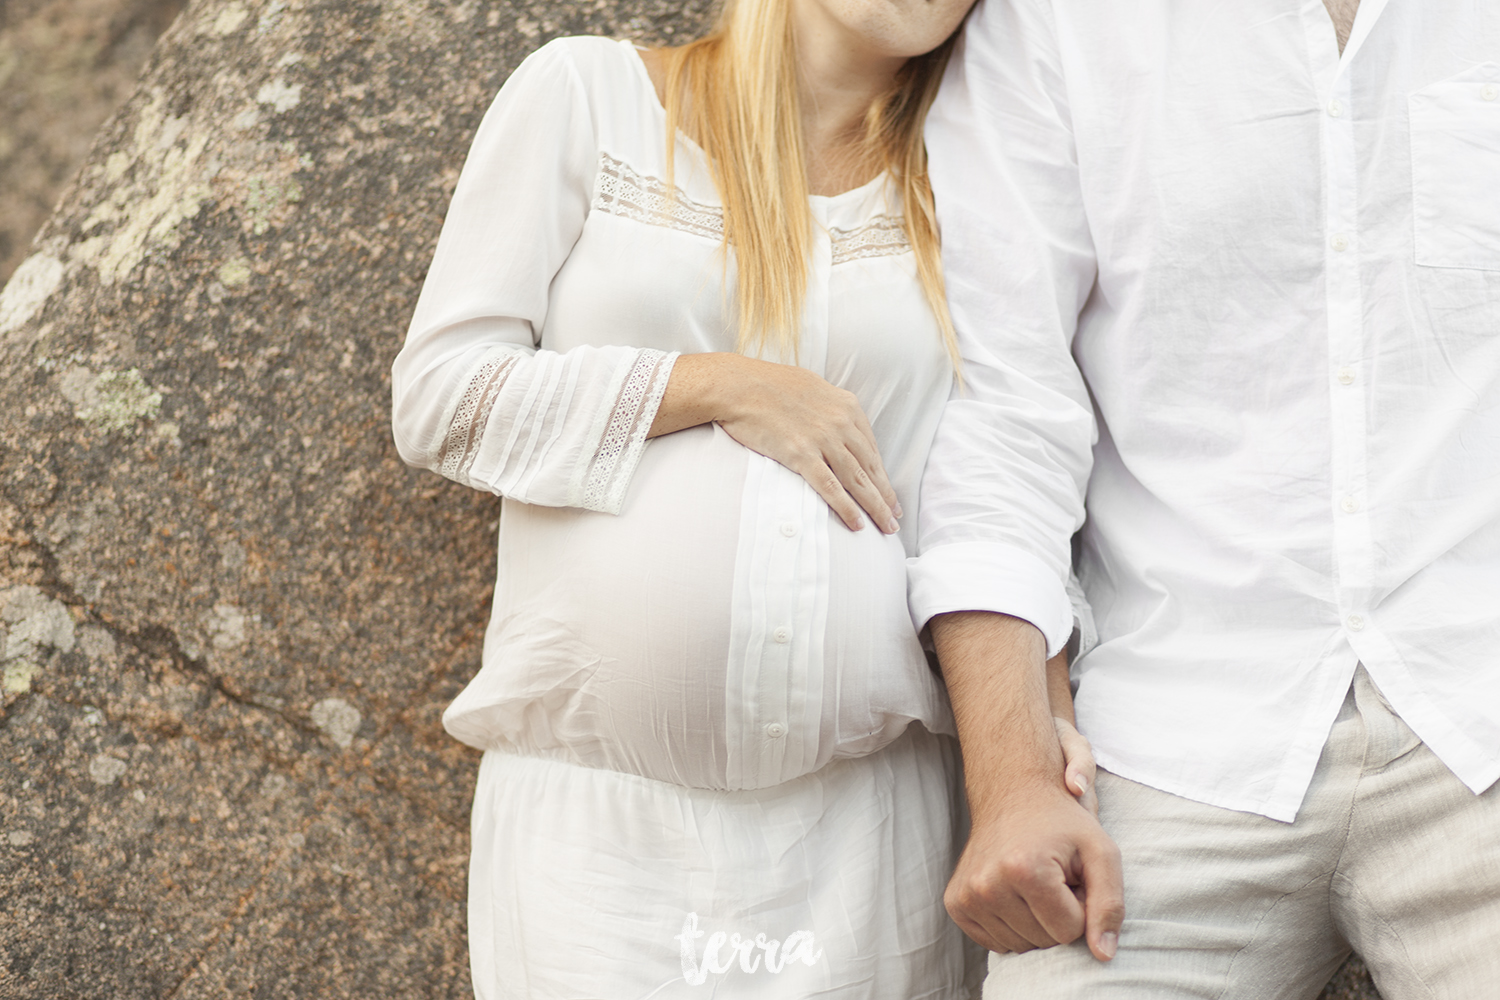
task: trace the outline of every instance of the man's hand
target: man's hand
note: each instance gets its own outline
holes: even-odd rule
[[[1018,952],[1070,942],[1086,934],[1094,956],[1104,961],[1114,957],[1123,915],[1119,851],[1094,818],[1059,782],[1057,787],[1036,788],[1031,795],[1020,794],[982,826],[977,819],[944,897],[951,917],[968,936],[991,951]]]
[[[1044,666],[1045,646],[1039,632],[1026,622],[993,613],[967,612],[935,617],[932,632],[958,724],[972,818],[970,837],[944,898],[953,920],[975,941],[993,951],[1023,951],[1073,941],[1085,935],[1091,952],[1102,961],[1114,957],[1123,916],[1123,888],[1118,848],[1064,783],[1064,758],[1049,700]]]

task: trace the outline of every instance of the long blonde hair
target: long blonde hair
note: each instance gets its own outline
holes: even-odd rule
[[[790,0],[725,0],[715,30],[704,38],[664,53],[668,175],[670,185],[679,126],[706,151],[724,211],[726,249],[732,243],[737,267],[738,348],[752,354],[767,346],[795,358],[812,235]],[[921,129],[955,42],[953,37],[933,51],[906,62],[889,91],[873,103],[866,115],[861,154],[867,167],[887,170],[902,198],[906,234],[916,261],[918,277],[957,372],[960,357],[945,297],[938,233]]]

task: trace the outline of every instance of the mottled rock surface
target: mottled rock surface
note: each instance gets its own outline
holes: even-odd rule
[[[5,282],[25,254],[32,237],[46,220],[65,184],[83,160],[98,127],[130,95],[140,69],[154,43],[182,7],[184,0],[0,0],[0,286]]]
[[[276,0],[193,2],[162,39],[137,92],[103,131],[79,177],[0,300],[0,867],[0,995],[9,998],[468,997],[463,911],[468,805],[476,756],[441,732],[439,711],[477,667],[492,572],[496,501],[401,466],[389,438],[387,378],[470,136],[491,96],[522,56],[552,35],[584,31],[659,40],[700,25],[706,5],[646,0],[611,3]]]
[[[470,134],[493,92],[523,55],[553,34],[588,32],[670,41],[702,26],[707,0],[563,2],[508,0],[194,0],[164,36],[136,94],[102,132],[79,177],[0,299],[0,911],[0,995],[9,998],[427,998],[468,996],[463,910],[467,810],[476,756],[443,735],[438,714],[477,666],[491,578],[495,501],[401,466],[388,437],[388,376]],[[1358,984],[1332,996],[1373,997]]]

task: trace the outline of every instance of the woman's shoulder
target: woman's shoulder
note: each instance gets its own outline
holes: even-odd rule
[[[578,81],[590,89],[602,85],[610,93],[638,89],[644,69],[632,43],[606,37],[581,35],[555,38],[531,53],[518,68],[518,73],[524,68],[531,71],[564,70],[577,74]]]

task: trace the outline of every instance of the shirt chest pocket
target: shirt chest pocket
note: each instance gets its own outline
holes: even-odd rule
[[[1486,63],[1412,93],[1408,96],[1414,209],[1415,263],[1423,266],[1500,270],[1500,64]]]

